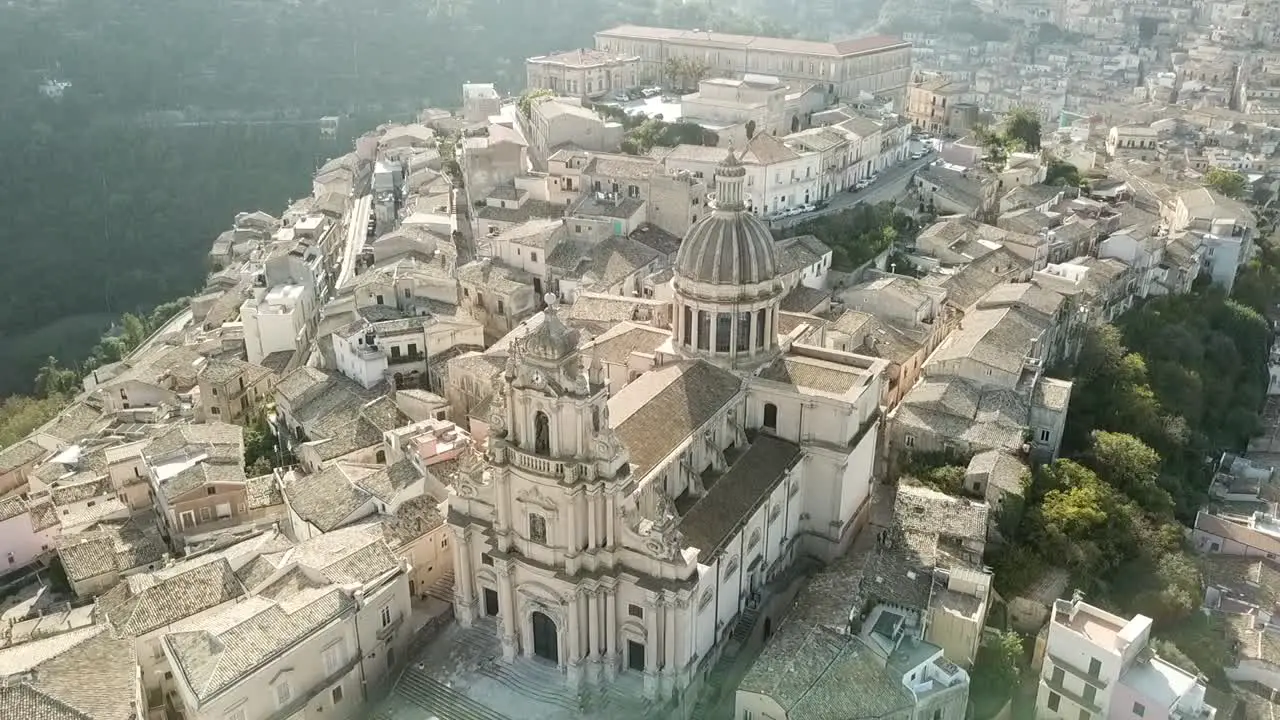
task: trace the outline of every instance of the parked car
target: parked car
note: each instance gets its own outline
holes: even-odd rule
[[[915,160],[921,159],[925,153],[922,151],[917,151],[910,154],[910,159]]]
[[[819,208],[814,204],[804,204],[800,209],[801,214],[814,212]]]
[[[870,184],[866,179],[857,181],[853,187],[853,191],[859,191],[864,189]]]
[[[878,174],[872,174],[866,179],[867,185],[874,184],[878,179]]]
[[[650,87],[642,89],[642,95],[647,98],[654,97],[660,95],[662,91],[660,87]]]

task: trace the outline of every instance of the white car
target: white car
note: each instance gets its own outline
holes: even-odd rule
[[[872,174],[866,179],[867,185],[874,184],[878,179],[878,174]]]
[[[910,159],[915,160],[921,159],[924,155],[924,151],[917,151],[910,154]]]
[[[855,183],[853,189],[856,191],[865,189],[869,184],[866,180],[860,180]]]
[[[813,212],[817,210],[817,206],[813,204],[806,204],[800,208],[800,213],[809,213]]]

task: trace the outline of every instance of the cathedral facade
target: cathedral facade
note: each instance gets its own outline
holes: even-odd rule
[[[467,457],[450,501],[449,524],[454,535],[455,611],[462,624],[494,616],[505,658],[534,657],[557,663],[571,683],[608,681],[621,673],[642,674],[647,694],[659,698],[684,690],[708,669],[744,611],[758,600],[762,587],[804,554],[830,560],[847,548],[868,510],[879,424],[879,405],[885,361],[796,343],[779,329],[782,285],[770,230],[743,208],[743,169],[731,150],[717,172],[716,210],[689,229],[676,258],[671,336],[655,353],[654,366],[610,396],[600,364],[561,317],[552,297],[538,326],[512,344],[504,372],[494,385],[487,453]]]

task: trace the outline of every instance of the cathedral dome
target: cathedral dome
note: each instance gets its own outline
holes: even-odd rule
[[[730,148],[728,156],[719,166],[716,173],[716,203],[714,212],[695,223],[686,234],[678,250],[674,271],[682,280],[713,285],[750,285],[767,282],[776,276],[778,264],[774,240],[767,225],[743,206],[742,189],[745,170]]]

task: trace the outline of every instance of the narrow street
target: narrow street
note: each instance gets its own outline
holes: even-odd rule
[[[367,231],[367,225],[371,210],[372,202],[372,195],[366,194],[355,200],[346,219],[344,245],[342,252],[342,259],[341,268],[335,290],[348,284],[355,274],[356,261],[364,245]]]
[[[775,228],[786,228],[820,216],[842,211],[861,203],[877,204],[885,201],[899,199],[904,195],[909,179],[919,169],[929,164],[936,158],[936,154],[931,153],[917,160],[908,160],[905,164],[888,168],[882,171],[878,180],[874,185],[857,192],[838,192],[830,198],[826,207],[810,213],[772,221],[770,225]]]

